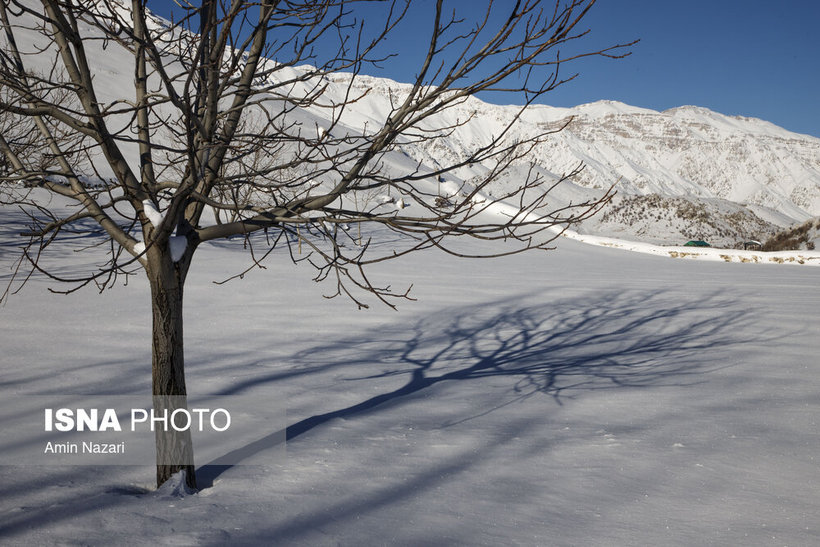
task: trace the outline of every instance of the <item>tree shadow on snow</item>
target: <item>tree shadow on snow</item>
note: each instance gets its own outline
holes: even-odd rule
[[[586,391],[623,387],[644,387],[670,385],[692,385],[705,381],[703,374],[732,362],[726,357],[741,344],[761,338],[753,333],[750,315],[735,298],[717,293],[700,297],[682,292],[633,290],[601,292],[529,305],[521,299],[466,307],[420,320],[411,326],[394,325],[355,339],[341,340],[297,354],[292,360],[297,374],[300,368],[315,370],[322,363],[361,371],[364,364],[381,372],[355,378],[350,381],[392,377],[404,379],[403,385],[349,406],[310,416],[228,453],[219,460],[239,462],[336,419],[365,415],[401,404],[411,404],[418,395],[429,396],[431,387],[450,382],[478,381],[492,377],[508,378],[511,402],[539,395],[550,397],[559,404]],[[203,488],[232,466],[211,464],[199,468],[198,481]],[[231,392],[267,382],[257,377],[246,386],[238,385]],[[480,410],[483,415],[496,409],[490,408]]]

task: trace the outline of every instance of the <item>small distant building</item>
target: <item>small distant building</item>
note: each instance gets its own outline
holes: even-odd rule
[[[761,250],[763,245],[760,241],[754,240],[744,241],[743,246],[744,250],[750,250],[748,249],[757,250]]]
[[[710,247],[712,246],[705,241],[701,240],[691,240],[684,244],[686,245],[683,246],[692,247]]]

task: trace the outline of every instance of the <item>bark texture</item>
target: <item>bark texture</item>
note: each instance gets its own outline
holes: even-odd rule
[[[184,370],[183,315],[183,292],[185,269],[182,264],[172,262],[168,249],[151,252],[148,273],[151,289],[153,325],[152,330],[152,390],[155,415],[168,416],[167,428],[159,425],[155,429],[157,452],[157,486],[161,485],[179,471],[184,469],[188,486],[196,488],[191,430],[177,431],[173,426],[172,418],[174,411],[182,409],[187,411],[187,393]]]

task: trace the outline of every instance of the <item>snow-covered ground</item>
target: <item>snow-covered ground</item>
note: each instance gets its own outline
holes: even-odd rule
[[[153,466],[48,466],[9,457],[34,446],[22,418],[41,418],[40,400],[75,401],[83,395],[144,396],[150,393],[150,313],[147,283],[139,275],[99,295],[92,286],[63,297],[46,288],[64,289],[36,276],[0,310],[0,420],[0,545],[244,545],[820,545],[820,474],[818,470],[820,398],[820,269],[778,264],[817,264],[818,253],[767,254],[709,249],[663,247],[570,233],[555,251],[470,262],[430,250],[375,268],[370,278],[402,290],[411,284],[418,302],[402,304],[399,314],[379,305],[360,312],[348,301],[321,298],[333,288],[311,283],[309,267],[292,265],[282,250],[259,269],[223,286],[211,283],[242,272],[251,260],[238,243],[211,243],[198,252],[186,290],[186,358],[191,399],[210,397],[275,418],[241,442],[221,447],[235,464],[218,466],[198,453],[200,493],[184,495],[172,485],[155,491]],[[536,107],[522,130],[541,128],[576,113],[578,123],[543,146],[544,175],[557,175],[586,160],[585,187],[566,185],[555,192],[557,206],[584,198],[624,176],[624,194],[720,196],[750,203],[770,202],[799,219],[816,212],[817,139],[787,134],[760,121],[730,119],[690,107],[659,114],[609,102],[564,110]],[[471,101],[460,115],[480,109],[482,115],[437,149],[444,161],[487,141],[511,111]],[[92,55],[104,102],[133,95],[131,62],[114,48]],[[352,131],[384,116],[388,101],[383,81],[361,80],[375,91],[352,106],[337,129]],[[0,283],[9,279],[22,214],[8,207],[0,208]],[[428,149],[409,146],[384,158],[387,168],[406,173],[422,158],[431,173],[437,158]],[[60,275],[83,272],[85,256],[72,251],[89,243],[77,236],[73,246],[54,249]],[[445,181],[456,190],[486,167],[477,165]],[[295,112],[306,127],[328,127],[318,112]],[[49,68],[47,55],[32,58]],[[392,241],[377,232],[379,246]],[[47,435],[34,431],[39,447]]]
[[[284,404],[289,437],[284,457],[278,447],[277,422],[241,446],[224,447],[240,459],[237,465],[217,467],[198,460],[201,492],[178,497],[171,488],[153,490],[153,467],[6,465],[0,467],[0,543],[7,545],[220,545],[815,545],[820,543],[820,434],[820,361],[820,269],[669,259],[561,239],[557,251],[470,262],[430,251],[380,266],[373,276],[400,289],[412,283],[418,302],[403,304],[397,313],[381,307],[359,312],[348,301],[321,298],[327,288],[309,282],[309,271],[277,254],[266,269],[221,286],[210,283],[238,272],[249,261],[239,245],[218,244],[203,248],[195,260],[186,295],[186,350],[189,391],[261,409]],[[92,393],[144,394],[150,391],[150,317],[146,282],[140,278],[99,295],[91,288],[66,296],[48,293],[46,280],[35,278],[0,311],[2,391],[0,406],[4,418],[20,412],[19,402],[32,395]],[[5,235],[0,258],[5,269],[12,253]],[[6,428],[3,442],[12,444],[20,433]]]

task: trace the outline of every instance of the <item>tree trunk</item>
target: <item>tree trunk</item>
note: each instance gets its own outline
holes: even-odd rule
[[[147,270],[151,289],[153,324],[152,347],[152,390],[155,417],[162,416],[167,417],[166,422],[155,422],[155,434],[157,454],[157,487],[161,485],[181,469],[185,471],[187,486],[196,488],[192,442],[190,428],[178,432],[174,427],[172,417],[175,411],[181,409],[187,412],[187,395],[184,370],[183,321],[183,289],[186,269],[182,264],[173,262],[166,244],[165,249],[152,249]],[[181,418],[177,423],[185,424]]]

